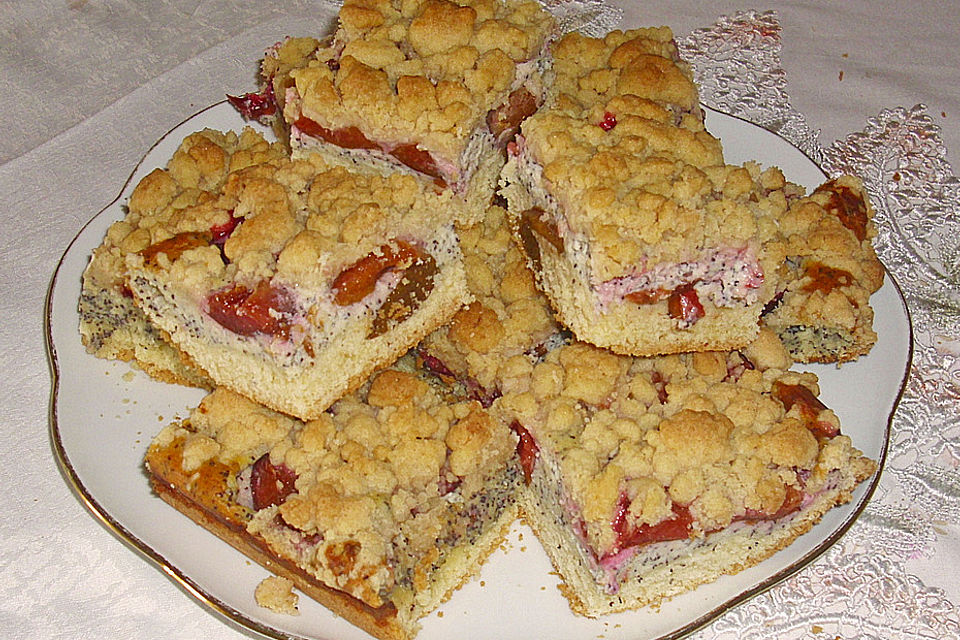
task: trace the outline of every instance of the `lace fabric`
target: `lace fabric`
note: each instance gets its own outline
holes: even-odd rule
[[[960,636],[960,610],[940,588],[927,586],[910,572],[909,561],[932,556],[946,523],[960,523],[960,329],[960,182],[948,164],[939,131],[923,105],[885,110],[867,122],[865,129],[824,148],[801,114],[791,107],[786,90],[786,75],[780,64],[780,26],[776,12],[750,12],[724,18],[677,41],[682,55],[691,64],[705,104],[767,128],[793,143],[821,165],[830,177],[849,172],[861,177],[874,205],[879,234],[875,242],[879,256],[901,288],[912,317],[915,351],[907,384],[891,425],[891,446],[878,490],[848,534],[819,560],[771,590],[728,613],[697,634],[698,638],[790,638],[813,637],[902,638],[908,637],[943,638]]]
[[[622,10],[606,4],[601,0],[541,0],[541,4],[556,18],[559,32],[564,33],[572,31],[577,31],[592,37],[599,37],[617,27],[622,17]]]

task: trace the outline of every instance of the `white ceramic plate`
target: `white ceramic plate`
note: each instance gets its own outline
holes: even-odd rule
[[[196,114],[158,141],[139,164],[116,200],[87,223],[64,253],[48,293],[46,314],[48,346],[54,378],[51,406],[51,435],[56,457],[81,501],[124,541],[148,557],[203,604],[245,627],[270,637],[334,640],[369,639],[365,634],[305,597],[300,599],[300,617],[276,615],[254,604],[254,588],[268,573],[152,495],[141,461],[151,437],[173,419],[185,417],[204,395],[200,391],[158,383],[122,363],[99,360],[86,353],[79,340],[77,307],[83,270],[110,223],[122,217],[125,202],[136,183],[153,168],[164,165],[185,135],[202,128],[239,129],[244,123],[230,106],[221,102]],[[491,557],[479,577],[466,584],[437,612],[425,618],[420,640],[447,638],[547,638],[666,639],[687,634],[802,568],[836,542],[862,511],[876,484],[876,477],[858,488],[851,503],[830,511],[819,525],[785,550],[757,566],[676,598],[655,611],[643,610],[592,620],[574,616],[557,589],[558,581],[531,531],[516,524],[504,549]],[[821,378],[822,399],[839,414],[844,430],[861,450],[882,464],[886,451],[890,421],[904,382],[912,345],[909,318],[901,296],[890,278],[873,299],[879,342],[870,355],[844,367],[812,367]],[[750,160],[779,165],[790,180],[813,188],[825,179],[818,167],[800,151],[772,133],[738,119],[708,111],[708,128],[722,139],[729,163]]]

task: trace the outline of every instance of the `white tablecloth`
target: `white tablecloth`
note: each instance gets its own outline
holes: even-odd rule
[[[158,137],[201,107],[253,87],[256,61],[265,47],[286,35],[314,35],[327,30],[332,5],[318,2],[153,1],[39,0],[35,2],[0,2],[0,107],[8,124],[0,141],[0,191],[3,195],[0,276],[3,330],[0,334],[0,367],[7,379],[0,412],[3,446],[0,462],[0,629],[13,638],[236,639],[246,633],[207,611],[94,519],[65,483],[51,449],[47,425],[51,379],[44,347],[43,299],[59,256],[83,224],[116,196],[135,163]],[[863,129],[883,110],[922,104],[936,154],[948,170],[960,149],[960,12],[930,0],[889,7],[864,0],[841,2],[704,2],[636,3],[619,0],[622,27],[669,24],[680,39],[742,9],[775,10],[780,26],[780,56],[790,103],[818,136],[822,148]],[[947,293],[941,333],[929,338],[942,351],[943,372],[921,367],[914,392],[922,399],[925,385],[938,391],[925,418],[937,430],[911,458],[898,458],[906,474],[926,484],[903,493],[928,499],[896,502],[885,531],[908,542],[909,554],[850,559],[849,577],[874,586],[868,597],[874,611],[832,609],[833,601],[802,604],[802,599],[824,597],[825,571],[842,569],[843,557],[817,563],[762,597],[697,633],[697,638],[764,637],[759,621],[782,600],[804,619],[768,622],[791,637],[960,637],[960,416],[956,413],[960,389],[957,289]],[[955,181],[947,179],[942,212],[945,223],[960,217]],[[957,283],[959,254],[942,257]]]

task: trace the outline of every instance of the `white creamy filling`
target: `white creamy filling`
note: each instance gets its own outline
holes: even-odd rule
[[[567,222],[558,199],[550,192],[543,174],[543,168],[532,156],[522,136],[518,136],[516,160],[519,179],[536,204],[554,221],[558,235],[563,242],[566,257],[578,275],[595,292],[598,311],[605,312],[611,303],[623,300],[629,294],[642,291],[673,290],[685,284],[692,284],[700,297],[708,300],[718,307],[749,306],[757,302],[763,281],[763,274],[754,250],[748,247],[720,249],[702,259],[675,263],[662,263],[649,268],[639,265],[630,274],[599,283],[594,282],[589,242],[581,235],[573,232]]]
[[[334,303],[334,291],[330,287],[320,291],[311,292],[295,285],[277,280],[276,285],[295,294],[299,313],[287,319],[291,326],[290,339],[258,333],[247,337],[253,347],[268,354],[282,366],[291,367],[309,365],[314,358],[301,346],[307,338],[315,349],[322,348],[344,333],[357,318],[375,314],[402,279],[403,272],[388,269],[379,276],[373,291],[360,301],[344,306]],[[438,270],[460,255],[456,237],[451,228],[447,227],[421,248],[434,257]],[[216,336],[219,331],[223,338],[214,338],[214,342],[231,342],[241,336],[224,327],[210,317],[208,311],[208,296],[197,299],[197,304],[208,322],[220,328],[210,334]]]
[[[252,485],[252,477],[253,465],[249,465],[236,475],[237,487],[236,502],[246,508],[255,511],[254,505]]]
[[[535,489],[541,505],[549,505],[548,509],[556,525],[565,529],[571,533],[579,548],[578,553],[586,569],[597,583],[609,590],[610,586],[606,571],[598,563],[599,555],[590,543],[586,534],[586,525],[580,514],[580,507],[564,481],[556,460],[552,456],[540,455],[534,470]],[[559,510],[554,510],[553,505],[559,505]],[[613,583],[615,589],[617,583]]]
[[[533,158],[523,134],[518,134],[515,141],[516,145],[516,153],[517,175],[522,185],[532,197],[536,205],[543,209],[555,219],[560,218],[558,201],[548,190],[543,175],[543,166]]]
[[[379,276],[373,291],[360,301],[346,306],[336,305],[332,289],[328,289],[309,299],[304,300],[304,309],[312,309],[311,314],[322,319],[319,332],[314,334],[314,346],[321,346],[340,335],[348,324],[357,317],[375,313],[383,304],[402,279],[404,272],[388,269]],[[438,270],[435,278],[440,278],[440,272],[446,264],[460,255],[457,238],[450,225],[439,229],[437,235],[426,243],[408,241],[433,257]]]
[[[332,289],[314,298],[306,304],[318,317],[323,318],[322,331],[317,337],[316,346],[321,346],[341,334],[345,326],[357,318],[374,312],[381,307],[387,298],[402,278],[402,272],[387,269],[378,279],[373,291],[360,301],[349,305],[342,306],[335,303]]]
[[[546,91],[544,76],[552,69],[552,57],[547,54],[551,41],[548,37],[537,55],[516,65],[516,74],[508,92],[508,95],[521,87],[526,87],[539,101],[543,99]]]
[[[461,193],[465,192],[470,181],[479,166],[481,158],[484,154],[494,143],[494,139],[485,124],[474,130],[468,141],[466,146],[459,159],[459,168],[461,172],[459,180],[451,185],[456,193]]]
[[[646,291],[654,292],[659,290],[672,291],[680,286],[692,283],[699,296],[709,300],[717,307],[749,306],[757,301],[763,281],[763,276],[754,252],[749,248],[727,248],[718,250],[707,257],[699,260],[676,263],[660,263],[648,269],[642,267],[634,270],[631,274],[612,279],[594,286],[601,308],[605,308],[612,302],[621,300],[631,293]]]

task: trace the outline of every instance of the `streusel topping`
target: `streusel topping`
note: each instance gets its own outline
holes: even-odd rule
[[[553,198],[560,228],[590,243],[595,282],[600,282],[664,262],[683,262],[703,259],[717,248],[751,248],[758,253],[762,245],[776,239],[777,218],[786,210],[786,192],[793,190],[776,168],[763,171],[751,163],[742,167],[724,165],[720,141],[703,129],[695,90],[686,67],[676,59],[669,29],[613,32],[601,40],[570,33],[557,44],[554,65],[556,76],[546,107],[522,124],[521,166],[532,163],[542,168],[542,186]]]
[[[700,534],[723,527],[748,512],[777,513],[790,490],[816,491],[828,472],[849,455],[849,439],[839,435],[821,444],[809,428],[804,406],[798,401],[788,411],[773,390],[778,383],[794,390],[796,384],[815,396],[819,392],[815,375],[782,370],[792,362],[775,336],[764,331],[745,353],[709,352],[652,358],[625,358],[583,343],[575,343],[550,352],[544,361],[504,382],[504,395],[494,407],[515,420],[531,433],[540,449],[556,460],[570,496],[578,504],[590,545],[602,554],[618,542],[614,521],[624,505],[636,526],[656,524],[670,517],[676,504],[689,508]],[[833,412],[826,408],[815,411],[814,421],[833,427],[839,423]]]
[[[293,590],[293,583],[289,579],[278,576],[270,576],[259,583],[255,591],[255,599],[259,605],[275,612],[290,615],[300,615],[297,606],[299,598]]]
[[[786,253],[792,257],[815,260],[833,268],[849,272],[855,280],[871,293],[880,287],[883,279],[883,267],[877,259],[872,243],[877,234],[872,207],[859,179],[846,175],[825,183],[808,196],[793,203],[781,220],[781,230],[787,242]],[[859,209],[857,216],[846,214],[847,209]]]
[[[340,168],[329,168],[317,156],[294,161],[284,156],[280,145],[266,143],[260,135],[246,129],[239,137],[206,130],[189,136],[174,155],[167,168],[154,171],[141,182],[131,195],[128,216],[108,231],[118,260],[129,254],[136,263],[155,261],[154,266],[169,270],[173,281],[202,294],[236,283],[251,287],[277,275],[277,283],[305,291],[328,288],[340,269],[376,251],[396,234],[407,236],[400,240],[412,241],[431,236],[436,223],[413,176],[361,176]],[[180,251],[159,250],[177,239],[185,240]],[[214,241],[215,230],[228,227],[221,244]],[[194,241],[189,234],[199,234]]]
[[[197,225],[198,216],[210,214],[206,225],[227,223],[229,216],[225,211],[214,211],[217,194],[229,174],[251,166],[278,161],[285,155],[282,146],[269,143],[251,129],[245,129],[240,133],[206,130],[188,135],[172,157],[166,168],[156,169],[143,178],[131,194],[125,217],[111,225],[102,244],[94,251],[90,267],[84,275],[93,283],[108,288],[121,287],[126,269],[124,265],[125,256],[145,249],[154,243],[185,231],[193,231],[205,228]]]
[[[703,131],[702,118],[699,113],[698,94],[689,66],[680,60],[671,30],[666,27],[609,32],[603,39],[586,37],[578,33],[568,34],[553,47],[553,68],[557,76],[549,92],[557,102],[557,108],[570,115],[586,116],[596,123],[603,121],[605,114],[614,115],[618,127],[621,122],[620,115],[635,115],[659,122],[674,122],[693,131]]]
[[[210,393],[190,416],[187,427],[169,427],[157,440],[157,445],[184,437],[184,468],[189,471],[212,459],[229,466],[239,475],[266,454],[270,464],[296,476],[295,489],[279,503],[258,509],[247,527],[279,546],[291,545],[282,553],[298,554],[308,547],[310,551],[298,560],[320,578],[376,606],[410,567],[404,563],[435,556],[438,538],[447,534],[451,493],[467,497],[481,490],[491,473],[498,473],[515,453],[516,440],[507,427],[494,421],[476,402],[449,403],[429,385],[412,374],[390,369],[375,376],[362,390],[343,399],[316,420],[305,423],[270,410],[222,388]]]
[[[368,138],[381,142],[415,142],[455,162],[472,132],[483,123],[488,111],[502,103],[518,77],[517,65],[536,58],[554,27],[554,19],[535,2],[515,1],[472,0],[455,3],[444,0],[416,0],[411,2],[356,0],[346,2],[340,12],[340,29],[331,45],[318,49],[307,64],[289,72],[300,100],[286,101],[285,118],[294,123],[301,114],[324,127],[334,130],[351,127],[361,128]],[[286,48],[303,49],[302,42],[294,41],[280,46],[280,56],[297,57]]]
[[[458,375],[471,377],[487,392],[495,392],[501,368],[510,366],[509,361],[514,357],[521,357],[560,331],[547,301],[537,289],[524,257],[512,238],[505,210],[497,205],[490,205],[481,223],[459,231],[469,287],[475,301],[457,313],[448,325],[437,330],[423,341],[422,348],[427,354],[439,358],[446,367]]]

